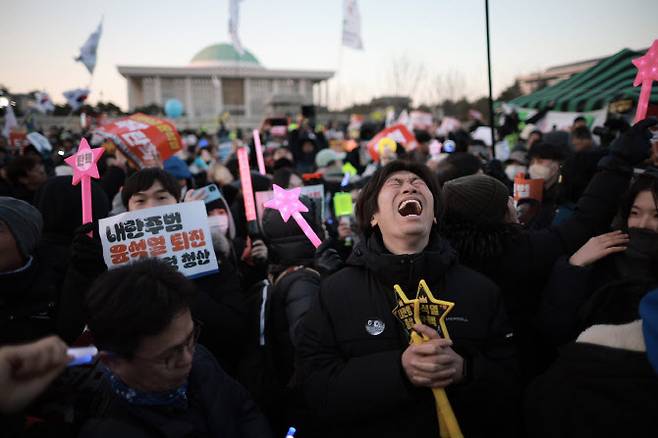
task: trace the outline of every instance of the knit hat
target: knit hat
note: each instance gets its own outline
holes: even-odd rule
[[[331,163],[335,161],[341,160],[345,158],[345,153],[340,154],[331,149],[324,149],[319,151],[315,158],[315,160],[317,167],[326,167]]]
[[[27,258],[32,254],[40,239],[43,226],[43,222],[40,212],[34,207],[28,203],[11,197],[0,197],[0,220],[6,224],[16,241],[18,248],[23,256]]]
[[[507,187],[501,182],[494,178],[486,175],[478,174],[461,177],[447,182],[443,186],[444,207],[446,216],[479,224],[493,224],[502,222],[507,211],[507,205],[509,194]]]
[[[176,156],[173,156],[163,162],[164,170],[172,175],[177,179],[187,179],[193,177],[187,165],[183,160]]]
[[[648,293],[641,301],[639,311],[642,321],[643,331],[647,357],[657,374],[658,372],[658,288]]]

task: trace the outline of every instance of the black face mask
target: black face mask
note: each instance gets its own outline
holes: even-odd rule
[[[628,232],[630,239],[626,253],[633,257],[634,256],[642,258],[648,258],[654,260],[658,260],[658,233],[652,231],[647,229],[639,228],[629,228]]]
[[[630,238],[627,250],[619,254],[616,258],[616,265],[622,277],[643,278],[658,278],[658,233],[646,229],[636,228],[629,228],[627,232]]]

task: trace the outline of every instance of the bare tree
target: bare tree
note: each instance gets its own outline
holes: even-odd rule
[[[417,98],[417,94],[422,85],[426,80],[427,70],[424,63],[410,60],[407,55],[400,55],[395,57],[391,61],[391,66],[386,79],[385,87],[387,92],[397,96],[407,96],[413,99]]]

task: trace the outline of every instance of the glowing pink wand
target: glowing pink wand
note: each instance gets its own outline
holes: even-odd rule
[[[288,222],[289,218],[292,216],[307,237],[316,248],[322,243],[320,239],[308,223],[301,214],[301,212],[308,212],[308,208],[303,203],[298,200],[301,192],[301,188],[286,190],[275,184],[273,186],[274,194],[273,198],[263,204],[265,208],[271,208],[279,211],[284,222]]]

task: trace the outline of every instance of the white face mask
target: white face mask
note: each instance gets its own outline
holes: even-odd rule
[[[512,181],[513,181],[516,176],[520,173],[525,174],[527,170],[527,167],[522,165],[516,164],[510,164],[505,168],[505,172],[508,178]]]
[[[548,166],[540,164],[533,164],[528,168],[528,173],[531,179],[543,179],[546,187],[550,187],[555,181],[557,176],[558,169],[554,169],[553,166]]]
[[[224,214],[219,215],[208,216],[208,224],[211,229],[216,227],[221,233],[222,235],[226,235],[229,225],[229,220],[228,215]]]

